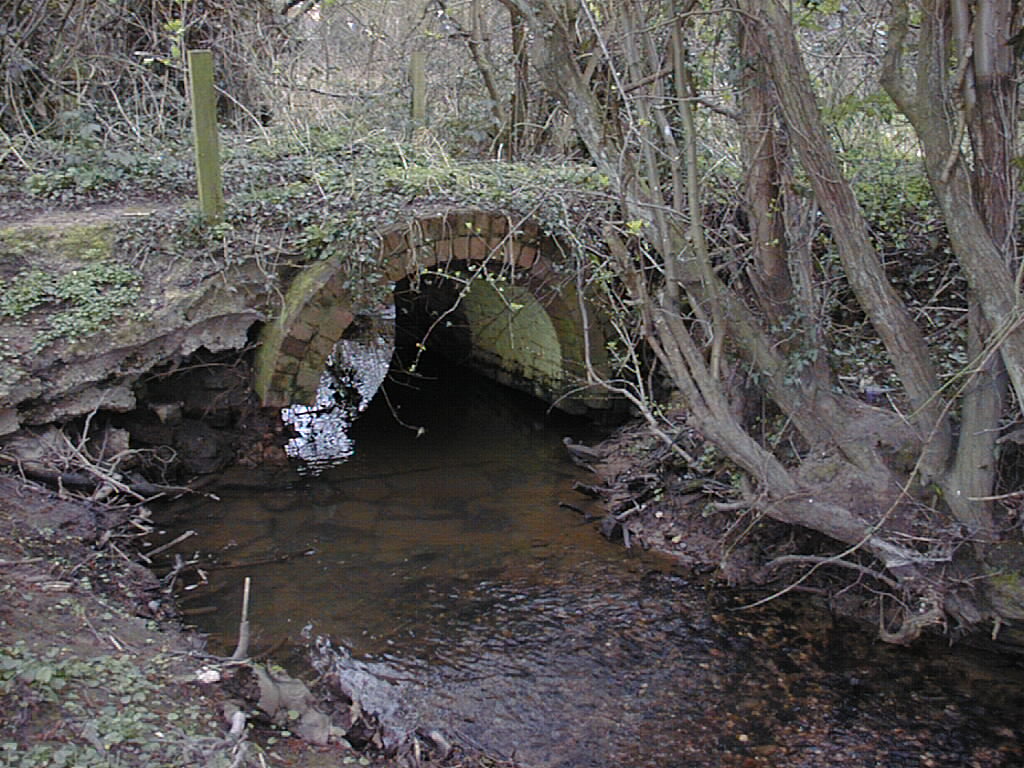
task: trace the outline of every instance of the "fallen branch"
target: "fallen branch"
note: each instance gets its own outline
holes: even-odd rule
[[[118,481],[102,476],[80,472],[65,472],[32,463],[23,463],[6,456],[0,456],[0,464],[17,467],[26,478],[49,485],[93,493],[102,485],[110,485],[120,492],[130,495],[141,501],[146,501],[163,495],[193,493],[198,492],[189,487],[177,486],[157,485],[141,479],[134,479],[126,483]]]
[[[150,562],[152,557],[165,551],[196,534],[196,530],[189,530],[174,539],[154,549],[142,554],[143,558]]]
[[[24,558],[20,560],[0,560],[0,567],[12,567],[16,566],[36,563],[43,562],[44,558],[38,557],[33,557],[31,558]]]
[[[926,627],[936,625],[945,625],[945,613],[942,607],[942,600],[937,594],[931,594],[922,599],[916,612],[904,606],[900,627],[894,632],[889,631],[886,626],[884,615],[884,605],[880,604],[879,621],[879,638],[885,642],[901,645],[908,645],[919,637]]]
[[[235,562],[217,563],[212,563],[205,566],[208,570],[225,570],[241,568],[286,562],[294,558],[310,556],[315,552],[312,550],[304,550],[299,552],[286,553],[259,559]]]

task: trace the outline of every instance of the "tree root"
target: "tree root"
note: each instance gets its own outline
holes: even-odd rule
[[[18,468],[20,472],[25,478],[53,486],[84,492],[94,492],[110,482],[108,478],[82,472],[74,472],[62,471],[33,464],[24,464],[14,461],[8,461],[6,457],[0,455],[0,463],[5,463]],[[118,482],[118,491],[122,491],[140,501],[168,495],[178,495],[195,492],[191,488],[180,486],[157,485],[140,479],[134,479],[127,483]]]
[[[908,645],[918,638],[926,627],[937,625],[945,625],[946,617],[941,598],[938,594],[933,593],[919,599],[916,610],[905,608],[903,612],[902,621],[898,629],[894,632],[887,629],[884,614],[884,609],[880,606],[879,623],[879,638],[884,642],[900,645]]]
[[[897,582],[880,572],[837,556],[830,557],[806,555],[787,555],[773,559],[762,568],[761,574],[765,575],[775,569],[788,564],[809,564],[815,568],[826,565],[833,565],[855,570],[885,584],[894,589],[900,588]]]
[[[884,606],[880,607],[878,631],[882,642],[899,645],[908,645],[915,641],[927,627],[946,624],[946,612],[941,594],[934,588],[912,600],[896,600],[902,607],[899,627],[893,631],[887,627],[884,615]],[[802,579],[821,566],[837,566],[857,571],[887,586],[896,592],[908,593],[907,587],[881,572],[836,556],[831,557],[808,555],[786,555],[774,559],[765,565],[760,572],[763,577],[781,566],[799,564],[811,566]]]

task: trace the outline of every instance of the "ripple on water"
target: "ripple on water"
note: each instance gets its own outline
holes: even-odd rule
[[[212,572],[219,611],[201,617],[205,629],[234,637],[244,576],[254,576],[252,624],[264,647],[286,638],[294,642],[309,621],[322,638],[316,664],[335,667],[347,688],[388,725],[393,738],[414,727],[439,728],[461,742],[517,758],[530,768],[734,766],[1007,766],[1024,764],[1016,741],[1024,678],[1019,667],[998,670],[1008,694],[999,699],[978,692],[999,682],[974,671],[973,662],[947,665],[942,656],[880,647],[856,632],[840,631],[821,613],[813,623],[782,603],[754,612],[734,612],[732,602],[710,597],[652,561],[635,558],[603,540],[557,503],[569,496],[570,477],[583,477],[564,459],[563,424],[546,431],[534,429],[537,416],[521,417],[492,390],[459,392],[453,384],[419,422],[430,427],[422,439],[372,420],[363,424],[365,441],[357,460],[313,478],[275,479],[268,490],[230,485],[217,491],[224,501],[195,505],[183,525],[200,531],[200,545],[215,550],[234,540],[230,558],[240,561],[312,548],[314,554],[256,568]]]

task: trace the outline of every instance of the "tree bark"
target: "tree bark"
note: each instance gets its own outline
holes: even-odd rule
[[[745,199],[755,268],[749,271],[762,310],[773,324],[780,324],[785,316],[792,313],[793,288],[788,268],[779,167],[779,157],[783,150],[779,145],[773,115],[775,107],[771,85],[762,68],[759,55],[765,44],[759,39],[761,26],[751,21],[757,5],[754,0],[742,0],[739,5],[742,13],[737,16],[737,31],[741,69],[738,95],[741,145],[746,171],[744,182]]]
[[[998,102],[995,96],[1006,91],[991,81],[983,86],[988,95],[976,100],[974,82],[962,85],[970,75],[971,51],[962,48],[957,66],[950,68],[947,52],[952,44],[952,22],[969,11],[959,0],[951,10],[948,0],[923,0],[913,91],[903,80],[903,54],[909,32],[909,10],[907,0],[894,0],[881,84],[903,114],[909,119],[921,144],[927,176],[943,213],[953,249],[991,332],[986,343],[998,348],[1011,382],[1020,409],[1024,403],[1024,313],[1014,255],[1005,245],[1006,237],[995,240],[987,221],[1012,222],[1016,212],[988,211],[979,206],[972,170],[960,150],[967,121],[993,121],[1002,126],[1001,140],[1009,144],[1006,151],[1012,153],[1015,135],[1001,115],[1012,110],[1011,123],[1016,124],[1016,100]],[[996,180],[982,193],[989,201],[1013,199],[1013,166],[996,159],[982,163],[989,170],[981,172]],[[1000,138],[983,128],[978,131],[977,147],[985,149]],[[1009,7],[1009,0],[990,0],[998,6]],[[997,167],[1012,175],[998,180]],[[999,42],[990,35],[982,39],[993,44]],[[970,17],[957,25],[970,24]],[[1005,187],[1002,192],[989,187]],[[996,18],[1006,18],[1005,11]],[[989,106],[976,109],[983,102]],[[952,68],[953,82],[948,79]],[[1001,158],[1003,150],[994,153]]]
[[[761,323],[762,317],[782,317],[795,295],[778,214],[779,183],[774,150],[765,152],[771,128],[769,95],[746,90],[750,111],[745,138],[751,168],[748,179],[757,252],[755,264],[767,303],[760,317],[745,295],[722,279],[702,242],[695,128],[687,107],[694,102],[678,39],[653,41],[671,14],[634,1],[615,6],[624,16],[598,24],[592,6],[580,3],[578,18],[545,0],[503,0],[521,10],[534,35],[536,71],[548,90],[564,103],[591,158],[621,203],[624,225],[605,227],[614,272],[629,295],[620,305],[637,311],[645,339],[686,403],[693,424],[744,472],[756,489],[747,499],[753,509],[783,522],[810,528],[847,545],[840,558],[859,550],[875,556],[906,593],[900,599],[927,609],[909,617],[899,632],[882,632],[891,641],[907,641],[948,610],[956,612],[954,588],[942,574],[955,552],[938,545],[924,553],[906,537],[932,522],[917,518],[905,466],[889,466],[884,451],[910,448],[921,455],[916,468],[932,480],[946,472],[952,444],[950,421],[925,340],[885,274],[848,181],[842,177],[789,19],[778,0],[744,0],[750,41],[763,36],[757,47],[793,144],[831,227],[848,281],[882,341],[910,396],[912,428],[902,423],[899,415],[836,393],[824,362],[812,375],[792,377],[784,343]],[[738,420],[720,377],[710,339],[722,336],[756,373],[767,394],[807,441],[784,460]],[[615,90],[604,102],[576,50],[584,28],[596,42],[589,56],[603,55]],[[977,418],[987,419],[992,403],[978,400]],[[666,74],[673,74],[674,92],[665,87]]]
[[[944,403],[939,396],[938,378],[923,336],[889,281],[868,235],[868,228],[850,185],[843,175],[818,111],[816,99],[793,32],[793,23],[777,0],[767,0],[760,4],[758,18],[764,26],[766,44],[763,56],[778,94],[780,108],[818,201],[828,220],[847,279],[858,300],[885,346],[911,402],[914,422],[926,447],[921,462],[921,470],[927,478],[937,477],[944,469],[951,450],[951,434]]]
[[[510,112],[511,122],[509,134],[509,160],[515,160],[527,147],[529,104],[529,64],[528,29],[522,13],[512,6],[509,10],[511,24],[512,44],[514,63],[514,80]]]
[[[969,282],[968,367],[962,406],[961,429],[956,459],[941,484],[950,509],[978,536],[980,552],[994,539],[994,523],[990,501],[996,479],[996,442],[1003,413],[1008,378],[1012,382],[1019,406],[1024,402],[1024,329],[1015,247],[1017,174],[1011,160],[1016,146],[1016,123],[1018,114],[1015,52],[1008,43],[1015,26],[1014,5],[1010,0],[988,0],[971,6],[964,0],[923,0],[913,91],[903,80],[903,53],[909,33],[909,6],[905,0],[894,2],[882,81],[890,96],[912,124],[923,148],[925,169],[944,215],[953,248]],[[960,151],[965,132],[971,140],[973,168]]]

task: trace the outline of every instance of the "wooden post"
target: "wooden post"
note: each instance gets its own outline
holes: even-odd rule
[[[224,209],[216,114],[216,99],[213,83],[213,59],[211,50],[189,50],[187,55],[195,157],[199,200],[202,217],[207,224],[218,224],[223,217]]]
[[[412,52],[410,64],[410,77],[412,88],[411,117],[414,123],[421,124],[426,121],[426,91],[425,68],[425,53],[421,51]]]

